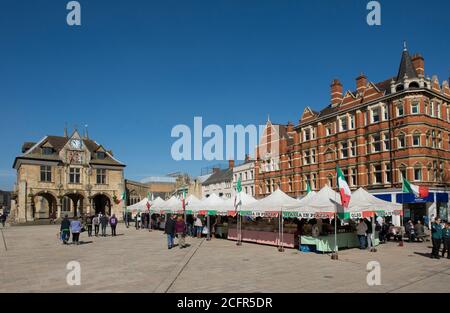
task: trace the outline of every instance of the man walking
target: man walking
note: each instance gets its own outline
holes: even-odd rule
[[[108,224],[109,220],[107,215],[105,214],[100,217],[100,221],[102,234],[101,236],[106,237],[106,228]]]
[[[446,222],[445,224],[445,228],[442,231],[442,238],[444,246],[442,253],[442,256],[444,259],[446,251],[447,253],[447,259],[450,259],[450,222]]]
[[[368,230],[368,228],[366,224],[362,218],[361,220],[360,218],[359,223],[356,228],[360,247],[361,250],[366,248],[366,233]]]
[[[71,223],[69,219],[68,220],[68,215],[66,214],[63,219],[61,223],[60,231],[61,237],[62,242],[63,240],[63,244],[67,244],[68,241],[70,236],[70,231]]]
[[[432,238],[432,243],[433,247],[432,249],[431,258],[434,258],[439,259],[439,250],[441,245],[442,237],[442,229],[441,222],[440,218],[435,218],[435,221],[433,222],[431,226]]]
[[[92,221],[94,226],[94,232],[96,237],[98,237],[99,233],[99,223],[100,225],[99,217],[96,215],[95,215]]]
[[[113,214],[109,221],[111,228],[111,234],[112,236],[116,236],[116,228],[118,221],[116,217],[115,218],[115,214]]]
[[[92,216],[87,216],[86,221],[86,225],[88,233],[88,237],[92,237],[92,225],[93,221]]]
[[[168,245],[168,249],[172,249],[173,245],[174,245],[175,227],[175,219],[168,215],[168,218],[165,224],[165,228],[164,232],[167,236]]]
[[[79,245],[79,236],[81,232],[82,225],[80,221],[79,222],[78,217],[75,216],[73,221],[70,222],[70,227],[72,234],[72,243],[78,245]]]

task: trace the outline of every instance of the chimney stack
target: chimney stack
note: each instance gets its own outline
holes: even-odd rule
[[[418,76],[420,76],[424,77],[424,59],[420,54],[416,54],[412,56],[412,62]]]
[[[230,160],[228,161],[229,163],[229,167],[231,170],[234,166],[234,160]]]
[[[287,131],[288,133],[293,132],[293,124],[290,120],[287,125]]]
[[[364,92],[366,88],[367,84],[367,78],[362,72],[356,79],[356,81],[357,93],[362,95]]]
[[[343,98],[343,87],[339,80],[338,79],[334,79],[330,87],[331,87],[331,104],[333,107],[336,106],[341,103],[341,102]]]

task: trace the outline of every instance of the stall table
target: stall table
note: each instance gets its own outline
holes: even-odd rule
[[[277,232],[262,231],[256,230],[248,230],[242,229],[242,242],[249,242],[268,245],[276,246],[280,245],[279,233]],[[294,248],[299,245],[297,239],[298,237],[298,233],[284,233],[283,238],[284,238],[283,243],[283,247],[288,248]],[[237,239],[237,232],[236,228],[230,228],[228,231],[228,239],[236,241]]]
[[[320,236],[316,237],[310,236],[300,236],[300,243],[303,245],[312,245],[316,246],[316,250],[322,252],[331,252],[335,251],[335,238],[334,234],[331,234],[327,236]],[[344,248],[350,248],[359,247],[359,243],[358,238],[356,233],[338,233],[336,241],[339,249]],[[379,245],[379,241],[378,232],[375,232],[375,239],[374,246]]]

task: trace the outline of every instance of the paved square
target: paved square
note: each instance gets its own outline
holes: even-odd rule
[[[210,241],[188,238],[189,248],[167,250],[165,237],[162,232],[127,229],[120,223],[117,237],[89,238],[84,232],[80,239],[86,243],[79,246],[62,246],[57,237],[59,226],[20,226],[3,229],[7,250],[0,241],[0,292],[450,292],[450,260],[445,259],[435,260],[428,257],[431,243],[406,243],[402,248],[391,242],[380,246],[377,253],[352,249],[340,252],[338,261],[331,260],[329,255],[305,253],[289,249],[282,254],[273,247],[245,243],[238,248],[233,241],[214,239]],[[66,282],[66,264],[73,259],[81,263],[81,286],[69,286]],[[381,286],[369,287],[366,282],[367,263],[374,260],[381,264]]]

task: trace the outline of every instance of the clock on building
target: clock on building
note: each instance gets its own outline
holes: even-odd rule
[[[80,139],[72,139],[70,142],[70,146],[75,149],[81,149],[82,144]]]

